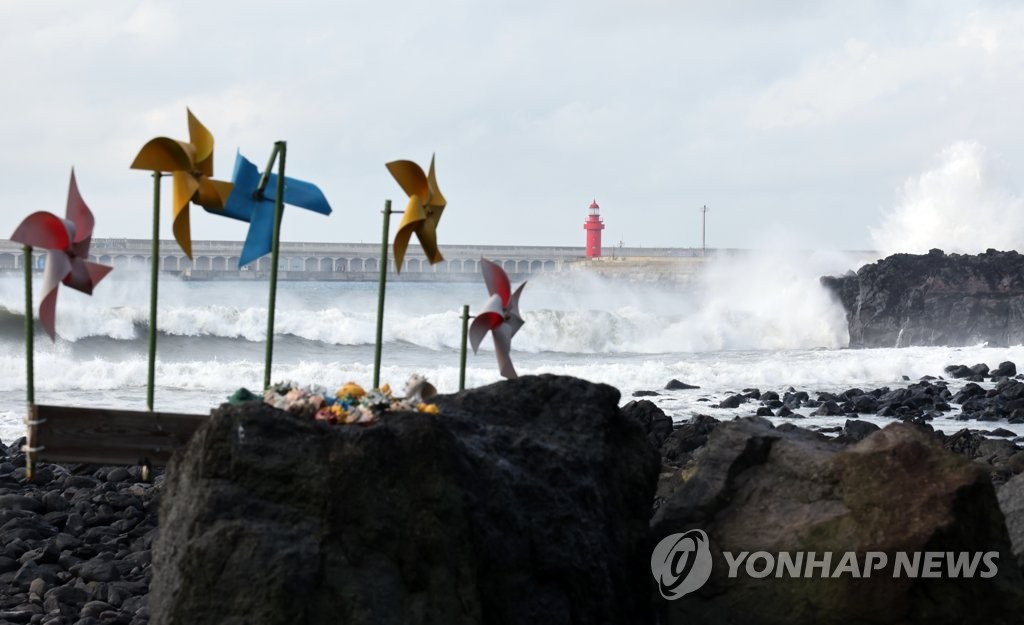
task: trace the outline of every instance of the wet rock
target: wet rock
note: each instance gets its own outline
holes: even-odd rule
[[[684,390],[699,389],[700,387],[695,385],[691,385],[680,381],[676,379],[672,379],[665,385],[665,390]]]
[[[672,419],[666,415],[658,406],[648,400],[633,400],[621,407],[622,414],[635,420],[643,427],[655,449],[659,449],[667,436],[671,434],[673,427]]]
[[[1012,623],[1024,605],[1024,580],[1018,567],[1001,565],[1012,557],[1011,546],[989,476],[975,465],[943,450],[930,435],[912,426],[895,423],[846,448],[796,432],[781,431],[750,419],[722,423],[684,469],[686,478],[662,481],[671,488],[652,519],[653,543],[671,534],[699,528],[708,534],[713,562],[709,580],[702,588],[677,600],[661,602],[660,623],[729,623],[741,614],[743,623],[899,623],[950,625],[962,623],[965,613],[975,622]],[[841,580],[816,576],[753,577],[742,570],[732,578],[722,553],[756,552],[882,552],[888,554],[888,567],[870,577],[843,575]],[[998,552],[998,570],[992,578],[914,578],[892,575],[895,552],[937,551]]]
[[[879,406],[877,398],[869,394],[860,394],[850,399],[854,411],[861,414],[871,414],[876,412]]]
[[[689,458],[691,453],[705,444],[710,433],[720,422],[716,419],[706,415],[696,415],[689,420],[675,427],[672,433],[667,437],[662,446],[661,453],[664,462],[671,466],[679,466]]]
[[[78,568],[76,572],[79,577],[87,582],[93,581],[100,582],[108,582],[120,579],[120,573],[116,564],[113,560],[98,556],[83,563]]]
[[[78,606],[83,605],[88,599],[88,595],[83,589],[70,585],[64,585],[52,588],[44,594],[43,601],[43,609],[48,613],[59,611],[63,614],[77,614],[78,610]]]
[[[822,403],[813,414],[820,416],[835,416],[844,414],[843,410],[840,407],[834,400],[829,400]]]
[[[991,371],[992,378],[999,377],[1013,378],[1017,374],[1017,370],[1014,362],[1010,361],[1004,361],[999,364],[997,368]]]
[[[638,390],[632,392],[631,396],[636,397],[645,397],[660,396],[661,394],[655,391],[647,390]]]
[[[390,413],[370,427],[338,427],[300,419],[257,402],[221,406],[172,462],[161,500],[161,530],[153,550],[152,623],[156,625],[220,623],[419,623],[650,622],[648,516],[660,463],[639,423],[621,414],[616,389],[563,376],[526,376],[436,399],[442,414]]]
[[[988,376],[990,371],[988,366],[984,363],[979,363],[970,367],[971,374],[974,376],[978,376],[983,378]]]
[[[876,424],[867,421],[848,419],[845,423],[841,433],[836,439],[837,442],[846,444],[858,442],[880,429]]]
[[[748,401],[746,396],[739,394],[735,394],[724,399],[719,403],[717,407],[722,408],[735,408]]]
[[[9,494],[7,495],[0,495],[0,509],[8,509],[25,510],[33,512],[40,512],[43,508],[43,504],[36,499],[23,495]]]

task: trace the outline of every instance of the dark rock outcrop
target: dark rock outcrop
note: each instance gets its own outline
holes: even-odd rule
[[[858,442],[880,429],[877,425],[863,420],[854,420],[848,419],[843,427],[841,433],[835,438],[836,442],[846,444]]]
[[[1001,509],[1004,515],[1008,533],[1012,543],[1013,554],[1017,559],[1018,565],[1024,567],[1024,473],[1011,479],[998,490],[998,498]]]
[[[739,394],[734,394],[722,400],[717,406],[719,408],[735,408],[748,401],[749,397]]]
[[[713,565],[706,585],[676,600],[661,602],[661,623],[837,624],[841,623],[949,625],[971,622],[1002,624],[1018,623],[1024,604],[1024,580],[1017,566],[992,484],[979,466],[942,449],[932,436],[916,426],[895,423],[846,448],[799,428],[776,429],[762,419],[741,419],[719,424],[687,465],[658,485],[662,502],[652,518],[652,544],[669,535],[699,528],[708,534]],[[894,575],[897,553],[940,552],[977,554],[995,553],[998,572],[992,577],[948,577],[945,561],[941,577]],[[820,567],[807,577],[800,575],[751,575],[765,570],[767,558],[782,554],[815,553],[821,562],[825,552],[832,552],[829,569],[833,576],[847,551],[858,554],[858,570],[863,571],[867,552],[886,553],[887,565],[867,576],[851,574],[850,568],[836,577],[823,576]],[[733,577],[724,552],[734,557],[762,553],[753,570],[741,564]]]
[[[1024,256],[1015,251],[999,252],[991,249],[981,255],[944,254],[940,249],[924,255],[897,254],[860,268],[857,272],[838,277],[822,277],[821,282],[837,296],[846,310],[851,347],[885,347],[919,345],[973,345],[982,343],[998,346],[1024,343]]]
[[[152,622],[157,624],[306,623],[641,623],[650,621],[648,529],[649,510],[660,462],[639,423],[619,412],[617,389],[566,377],[528,376],[437,399],[442,414],[390,413],[369,427],[333,426],[297,418],[256,402],[221,407],[170,464],[161,510],[161,530],[153,551]]]
[[[655,404],[648,400],[633,400],[621,407],[622,414],[639,422],[646,432],[651,443],[655,449],[660,449],[664,441],[673,432],[673,421]]]
[[[662,458],[664,463],[669,466],[678,468],[690,458],[690,454],[704,445],[707,441],[709,433],[721,422],[712,417],[705,415],[697,415],[675,427],[663,442],[661,449]]]
[[[680,381],[676,379],[672,379],[665,385],[665,390],[686,390],[699,389],[700,387],[696,385],[691,385],[687,383]]]

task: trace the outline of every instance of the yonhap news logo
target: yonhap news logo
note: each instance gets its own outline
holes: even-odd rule
[[[891,555],[882,551],[854,552],[791,552],[743,551],[738,553],[722,551],[728,578],[737,578],[742,574],[751,579],[778,578],[869,578],[873,576],[889,576],[893,578],[991,578],[997,576],[999,552],[950,552],[942,551],[908,552],[901,551]],[[698,528],[667,536],[655,546],[651,559],[651,570],[664,599],[674,600],[699,590],[710,578],[713,562],[707,534]]]
[[[702,587],[709,579],[712,568],[712,558],[709,547],[709,541],[705,531],[695,529],[682,533],[669,535],[658,543],[653,552],[651,560],[652,573],[657,581],[661,595],[666,599],[677,599]]]

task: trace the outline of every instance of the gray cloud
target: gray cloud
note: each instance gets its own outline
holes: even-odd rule
[[[700,205],[709,204],[709,243],[724,247],[770,246],[777,230],[815,247],[865,248],[874,244],[869,229],[904,198],[904,182],[933,167],[935,155],[961,140],[975,141],[1010,170],[1024,165],[1019,117],[1023,95],[1016,79],[1024,54],[1019,38],[1024,10],[1010,3],[631,2],[393,2],[207,3],[139,1],[80,5],[9,3],[0,4],[0,55],[9,96],[0,102],[0,129],[8,147],[0,155],[5,180],[0,233],[10,232],[30,210],[62,211],[68,171],[75,164],[83,194],[97,215],[97,236],[149,236],[149,178],[127,167],[143,142],[156,135],[186,138],[185,107],[190,107],[217,137],[217,174],[228,177],[236,148],[262,165],[275,139],[289,140],[289,174],[320,183],[337,211],[328,219],[297,210],[287,215],[283,231],[288,240],[374,241],[379,234],[379,210],[384,199],[404,200],[382,164],[400,157],[426,163],[436,151],[439,182],[450,203],[442,224],[442,242],[582,245],[585,209],[594,194],[602,205],[609,240],[644,246],[699,245]],[[245,226],[194,210],[195,238],[240,238]]]

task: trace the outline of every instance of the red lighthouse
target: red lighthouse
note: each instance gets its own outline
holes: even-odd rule
[[[586,241],[586,256],[589,258],[601,257],[601,232],[605,227],[600,217],[599,210],[599,206],[595,200],[589,205],[589,214],[587,220],[584,224],[584,228],[587,234]]]

